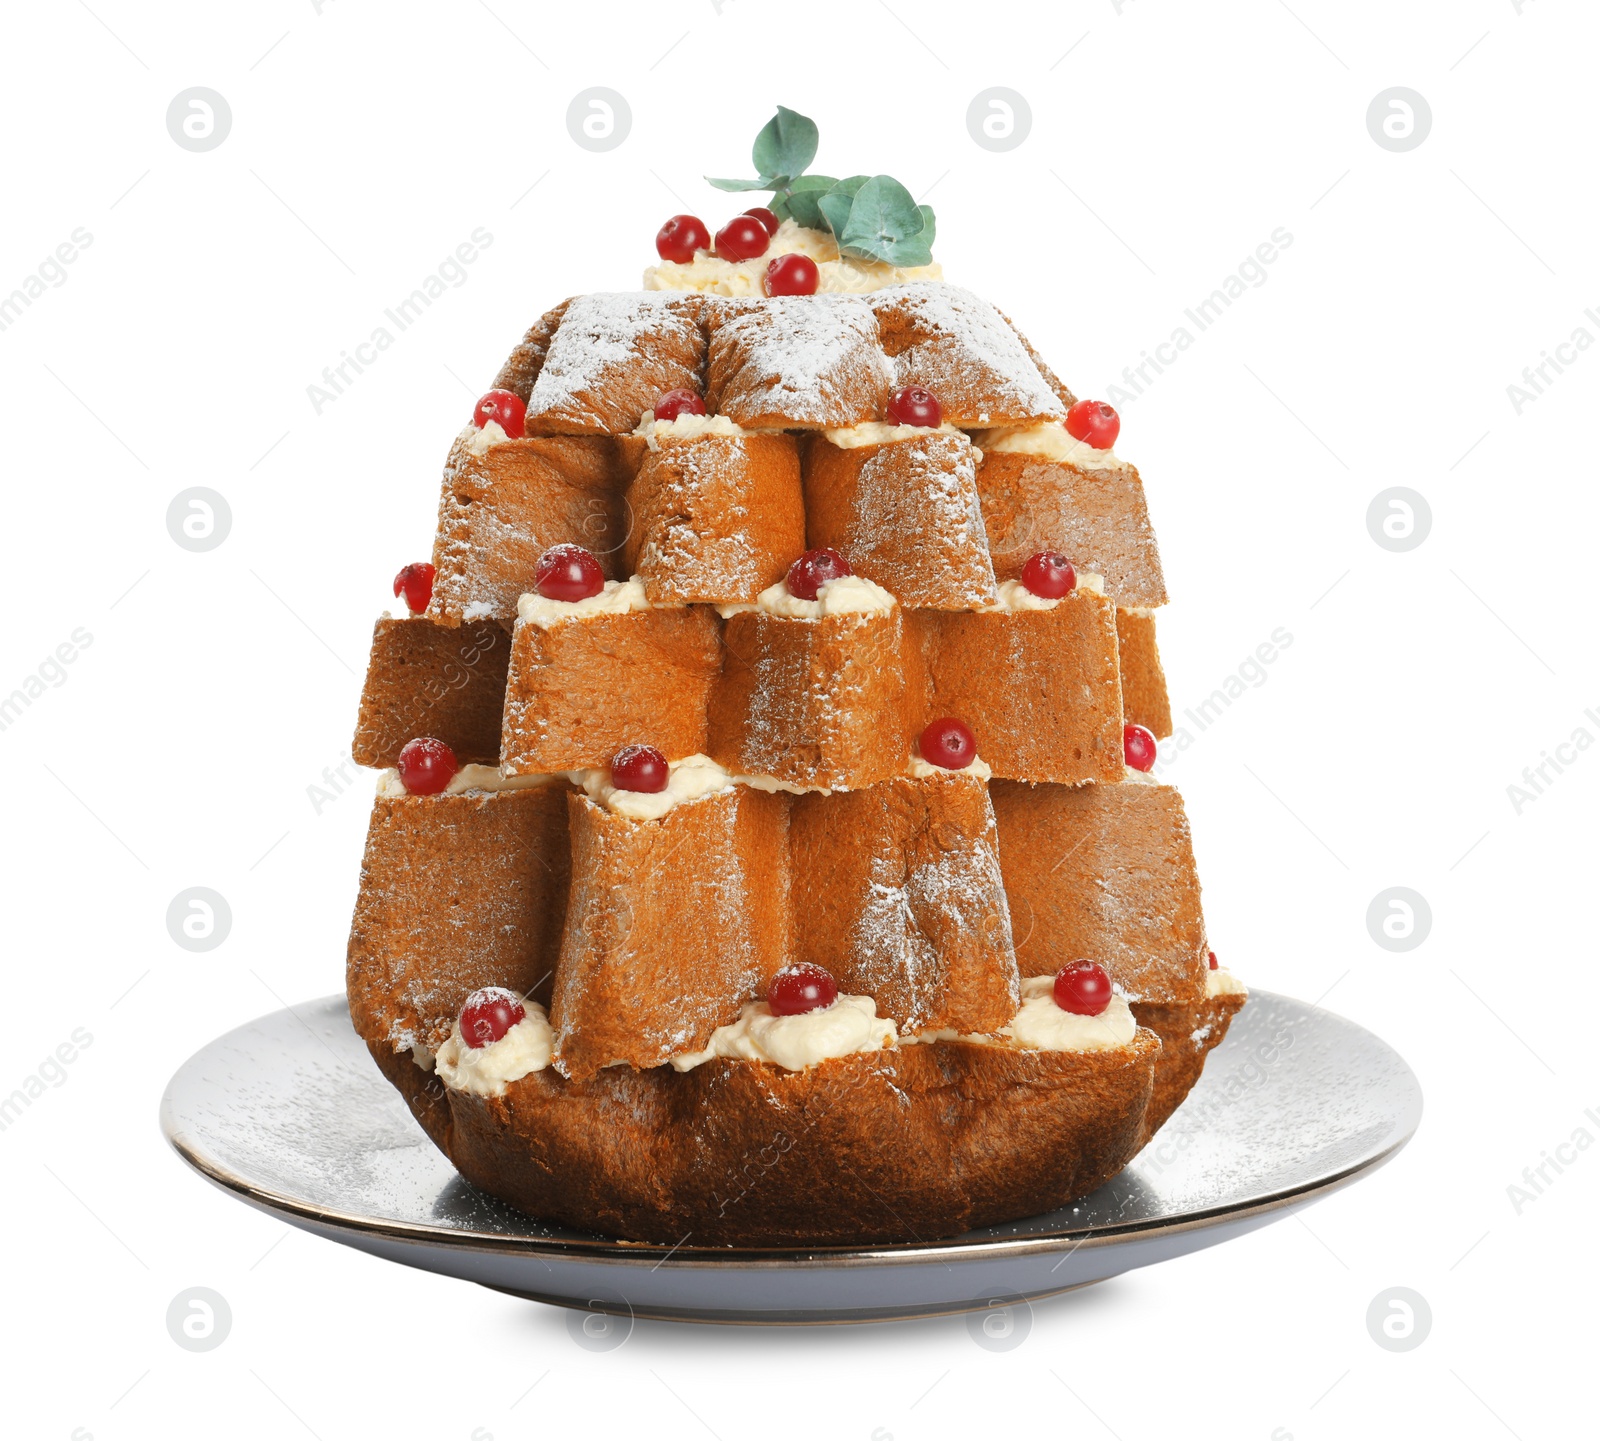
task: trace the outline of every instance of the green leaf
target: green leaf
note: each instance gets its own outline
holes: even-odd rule
[[[918,209],[924,220],[924,227],[918,239],[924,242],[931,249],[936,233],[936,225],[934,213],[931,207],[926,205],[919,205]]]
[[[818,128],[812,120],[780,105],[775,115],[759,133],[753,145],[752,160],[758,174],[765,176],[800,176],[815,156],[818,146]]]
[[[817,175],[801,175],[792,180],[788,193],[775,200],[773,208],[782,218],[786,216],[794,219],[800,225],[815,229],[828,229],[828,223],[819,206],[820,197],[836,183],[833,177]],[[778,209],[780,202],[784,209]]]
[[[890,250],[920,236],[924,228],[924,218],[909,191],[891,177],[879,175],[868,180],[856,191],[845,227],[835,231],[842,249],[886,260]]]
[[[852,199],[871,177],[864,175],[856,175],[836,181],[832,189],[836,193],[840,194]]]
[[[818,209],[828,229],[832,231],[836,237],[842,234],[848,222],[852,204],[851,196],[841,193],[835,188],[821,195],[817,202]]]
[[[719,190],[734,192],[743,192],[774,189],[782,177],[769,177],[765,176],[754,180],[728,179],[705,177],[708,183]]]
[[[878,251],[875,257],[895,266],[905,268],[924,266],[932,263],[931,247],[925,232],[916,236],[889,243]]]

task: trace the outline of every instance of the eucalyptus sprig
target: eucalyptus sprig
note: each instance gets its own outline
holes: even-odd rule
[[[932,207],[917,204],[908,189],[888,175],[839,177],[805,173],[818,150],[818,127],[808,118],[780,105],[775,116],[760,131],[751,150],[756,180],[706,178],[714,187],[730,192],[772,191],[771,208],[780,219],[792,217],[799,225],[832,232],[843,254],[906,268],[931,264],[936,225]]]

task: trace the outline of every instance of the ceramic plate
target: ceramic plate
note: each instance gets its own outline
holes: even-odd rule
[[[666,1247],[619,1241],[539,1223],[464,1183],[418,1127],[353,1032],[342,997],[330,997],[262,1017],[211,1042],[187,1061],[170,1081],[160,1109],[164,1132],[184,1160],[219,1187],[299,1228],[398,1262],[545,1302],[606,1313],[702,1321],[780,1323],[884,1320],[971,1310],[1054,1294],[1231,1239],[1280,1219],[1370,1172],[1395,1155],[1415,1131],[1423,1107],[1418,1081],[1399,1055],[1375,1035],[1324,1010],[1270,993],[1254,992],[1184,1105],[1121,1175],[1070,1208],[935,1243],[793,1251]]]

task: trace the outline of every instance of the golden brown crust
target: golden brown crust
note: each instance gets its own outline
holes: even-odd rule
[[[383,617],[376,623],[351,754],[357,765],[376,767],[396,766],[400,749],[413,737],[430,736],[445,741],[461,763],[497,764],[511,636],[506,626],[487,620],[452,628],[419,616],[402,619]]]
[[[543,774],[607,765],[624,744],[653,744],[672,760],[705,751],[707,703],[721,664],[717,613],[705,607],[658,608],[570,620],[547,627],[520,621],[514,630],[502,730],[502,764],[511,774]]]
[[[1101,574],[1107,596],[1127,608],[1164,605],[1167,595],[1160,560],[1138,472],[1130,465],[1103,471],[1088,471],[1028,454],[986,450],[975,480],[995,571],[1000,580],[1017,578],[1027,560],[1038,551],[1054,550],[1066,555],[1080,571]]]
[[[869,307],[858,297],[804,296],[761,300],[724,300],[708,306],[709,344],[706,400],[710,410],[750,429],[793,427],[812,428],[844,427],[883,417],[889,386],[889,368],[879,348],[876,322]]]
[[[864,786],[904,773],[910,752],[910,694],[902,661],[904,615],[897,606],[887,613],[850,613],[810,620],[780,617],[757,611],[734,613],[723,626],[723,668],[711,696],[706,752],[734,774],[767,775],[801,786]]]
[[[1191,1004],[1204,996],[1207,946],[1189,827],[1180,796],[1172,787],[1138,782],[1071,787],[995,781],[990,789],[999,829],[1002,870],[1011,907],[1019,966],[1024,975],[1049,974],[1067,959],[1098,961],[1135,1002]]]
[[[1132,1003],[1137,1023],[1159,1035],[1163,1046],[1156,1065],[1151,1097],[1142,1128],[1141,1147],[1168,1120],[1199,1079],[1207,1056],[1225,1037],[1231,1021],[1247,1000],[1243,993],[1203,998],[1189,1003]]]
[[[1120,779],[1124,771],[1122,703],[1118,676],[1114,606],[1095,594],[1082,590],[1072,592],[1053,608],[1041,611],[917,613],[917,622],[923,631],[931,689],[926,720],[949,715],[963,720],[975,733],[979,755],[998,777],[1049,781],[1072,785],[1087,781]]]
[[[879,1015],[892,1018],[904,1033],[951,1028],[964,1033],[992,1033],[1012,1020],[1019,1004],[1019,986],[1006,898],[1002,885],[996,825],[984,782],[974,777],[953,775],[898,779],[833,796],[814,794],[797,797],[791,813],[790,838],[793,958],[831,970],[844,993],[873,996]]]
[[[805,518],[796,441],[786,433],[660,439],[644,458],[628,495],[631,523],[624,554],[624,572],[639,575],[651,602],[748,602],[781,578],[805,548]]]
[[[507,986],[538,999],[548,996],[565,919],[569,866],[565,783],[532,789],[376,800],[371,818],[347,957],[347,991],[354,1027],[367,1042],[400,1051],[419,1043],[434,1049],[443,1041],[467,994],[487,984]]]
[[[459,436],[446,463],[433,558],[436,572],[429,616],[445,625],[460,625],[464,619],[494,618],[509,626],[515,620],[517,597],[533,589],[538,559],[554,544],[576,543],[593,552],[607,578],[615,578],[627,521],[623,495],[638,454],[610,437],[531,437],[492,445],[481,455],[474,455]]]
[[[804,469],[807,546],[836,548],[859,574],[877,582],[908,608],[962,609],[993,603],[997,594],[976,487],[975,451],[965,436],[933,431],[922,437],[844,449],[817,435],[808,441]]]
[[[1145,726],[1159,739],[1174,733],[1165,675],[1156,642],[1154,616],[1119,608],[1117,614],[1120,671],[1125,720]]]
[[[581,1079],[618,1060],[641,1068],[661,1065],[673,1054],[705,1048],[715,1027],[731,1022],[785,962],[788,911],[786,853],[788,797],[738,787],[672,808],[658,820],[631,820],[574,793],[569,802],[573,881],[551,1012],[558,1070]]]
[[[664,392],[681,388],[699,389],[705,362],[705,336],[700,320],[705,305],[700,297],[656,292],[586,294],[569,301],[529,395],[525,427],[528,435],[622,434],[633,431]]]
[[[1061,380],[1017,326],[1002,311],[1002,316],[1011,327],[1022,347],[1034,364],[1048,387],[1055,395],[1065,411],[1077,403],[1077,398],[1067,385]]]
[[[529,329],[503,365],[493,382],[492,388],[510,390],[527,403],[532,387],[545,360],[552,339],[573,297],[569,297],[544,315]]]
[[[500,1098],[450,1091],[449,1158],[473,1184],[542,1219],[649,1242],[700,1245],[857,1244],[935,1238],[1051,1210],[1093,1190],[1120,1170],[1137,1150],[1160,1042],[1142,1030],[1127,1048],[1091,1053],[1038,1052],[948,1042],[846,1056],[795,1073],[762,1063],[714,1060],[692,1071],[607,1069],[580,1083],[543,1070],[512,1083]]]

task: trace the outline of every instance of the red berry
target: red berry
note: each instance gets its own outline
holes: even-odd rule
[[[509,438],[518,439],[524,436],[526,406],[522,399],[514,393],[506,390],[490,390],[478,401],[473,414],[473,424],[481,430],[489,421],[497,422]]]
[[[679,214],[668,219],[657,233],[656,247],[661,260],[686,264],[692,261],[697,250],[711,248],[711,237],[707,225],[695,215]]]
[[[1021,572],[1022,583],[1029,592],[1042,598],[1059,599],[1074,589],[1076,584],[1075,568],[1067,558],[1058,552],[1037,552],[1025,564]]]
[[[443,791],[460,768],[452,749],[443,741],[428,736],[409,740],[402,748],[398,757],[398,774],[407,791],[415,795],[434,795]]]
[[[465,1000],[459,1015],[459,1025],[463,1041],[471,1048],[478,1049],[498,1041],[515,1025],[525,1019],[526,1010],[516,993],[503,987],[487,987],[475,991]]]
[[[932,392],[921,386],[911,385],[896,391],[889,399],[887,407],[888,423],[938,429],[942,421],[942,409],[938,400]]]
[[[734,217],[716,234],[715,245],[717,255],[727,261],[744,261],[758,258],[766,252],[771,238],[762,221],[747,214]]]
[[[404,595],[408,609],[414,614],[425,611],[430,603],[436,568],[428,562],[416,562],[404,566],[396,575],[393,585],[393,592],[396,597]]]
[[[775,235],[779,228],[779,219],[773,210],[767,207],[756,206],[746,210],[743,214],[757,219],[766,230],[769,236]]]
[[[552,547],[541,556],[535,570],[535,590],[544,598],[575,603],[599,593],[604,587],[604,575],[595,557],[586,549],[575,544],[566,543]]]
[[[815,600],[822,585],[832,580],[853,575],[852,568],[840,553],[830,548],[808,550],[790,566],[786,579],[786,585],[791,595],[802,600]]]
[[[764,286],[768,296],[789,295],[809,295],[817,293],[820,278],[817,264],[808,256],[798,253],[790,253],[776,258],[770,262],[765,275]]]
[[[1111,449],[1120,431],[1120,420],[1116,410],[1107,403],[1089,400],[1077,401],[1069,410],[1064,423],[1069,434],[1096,449]]]
[[[1216,970],[1219,968],[1216,953],[1208,950],[1208,966],[1210,970]]]
[[[977,756],[977,744],[972,731],[964,722],[952,717],[945,717],[932,721],[921,734],[919,748],[922,758],[929,763],[950,770],[961,770],[970,764]]]
[[[1109,1004],[1112,996],[1111,982],[1106,972],[1098,963],[1081,961],[1061,967],[1054,980],[1053,993],[1056,1004],[1063,1010],[1080,1015],[1097,1016],[1103,1013]]]
[[[618,789],[634,792],[654,794],[663,791],[668,784],[669,770],[667,759],[659,749],[648,745],[632,744],[623,747],[614,756],[611,763],[611,783]]]
[[[1125,761],[1128,766],[1143,772],[1150,772],[1157,759],[1157,743],[1152,731],[1135,723],[1129,723],[1124,726],[1123,734]]]
[[[672,421],[682,414],[703,415],[707,413],[704,400],[694,391],[685,387],[664,392],[658,400],[654,410],[654,419],[662,421]]]
[[[779,970],[769,982],[767,997],[769,1007],[774,1014],[781,1016],[797,1015],[831,1006],[838,996],[837,982],[827,970],[809,963],[798,963]]]

